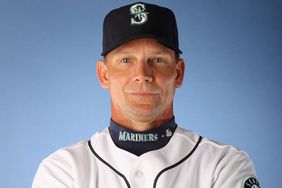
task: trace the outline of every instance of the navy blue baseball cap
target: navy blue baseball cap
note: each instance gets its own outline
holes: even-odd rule
[[[177,25],[174,13],[170,9],[156,5],[142,2],[139,2],[131,4],[112,10],[105,16],[103,26],[103,50],[101,54],[103,57],[112,50],[129,41],[140,38],[151,38],[155,39],[162,44],[175,51],[178,53],[182,53],[179,47],[178,36],[178,32]]]

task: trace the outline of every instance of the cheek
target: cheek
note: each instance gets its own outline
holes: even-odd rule
[[[176,71],[172,71],[170,72],[166,72],[162,74],[157,75],[156,78],[156,82],[158,82],[160,86],[164,88],[168,88],[168,89],[172,87],[175,88],[176,86],[176,79],[177,75]]]
[[[121,95],[124,88],[127,82],[127,77],[126,79],[125,74],[122,74],[116,73],[114,74],[110,74],[109,81],[109,90],[112,96],[116,96],[116,95],[120,96]]]
[[[176,76],[176,74],[172,74],[174,73],[170,74],[167,74],[161,77],[161,76],[156,80],[159,86],[161,87],[163,95],[164,100],[167,100],[170,101],[167,99],[171,98],[169,99],[173,98],[175,92],[176,84],[175,80]]]

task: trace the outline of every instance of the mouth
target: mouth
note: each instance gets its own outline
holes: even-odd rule
[[[154,96],[158,95],[158,93],[150,92],[131,92],[128,94],[136,96],[145,96],[143,97],[150,96]]]
[[[160,93],[160,92],[156,90],[153,90],[149,91],[128,91],[127,93],[132,96],[141,97],[155,97],[161,94]]]

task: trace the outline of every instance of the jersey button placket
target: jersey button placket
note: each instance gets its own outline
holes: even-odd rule
[[[134,173],[134,188],[144,188],[144,184],[146,180],[145,181],[145,176],[144,171],[140,170],[141,169],[136,169]]]
[[[138,188],[151,187],[153,184],[154,175],[153,172],[154,168],[152,164],[148,163],[148,158],[145,156],[141,156],[132,167],[130,171],[131,176],[132,188]]]
[[[138,169],[135,173],[136,177],[141,178],[139,177],[143,177],[144,174],[143,171],[139,170]]]

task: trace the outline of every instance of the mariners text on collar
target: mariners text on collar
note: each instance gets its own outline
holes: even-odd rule
[[[158,134],[154,134],[150,133],[146,134],[138,133],[131,133],[124,131],[120,131],[119,134],[119,141],[125,141],[142,142],[153,142],[158,140]]]

